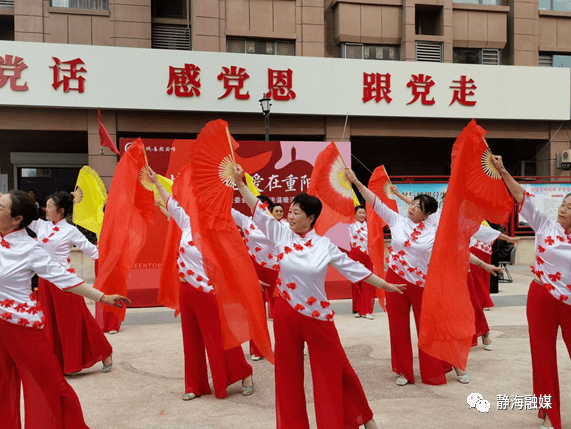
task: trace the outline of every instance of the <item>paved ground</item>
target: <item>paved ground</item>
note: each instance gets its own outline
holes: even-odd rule
[[[541,422],[536,411],[515,409],[498,410],[497,395],[533,395],[525,309],[526,295],[531,276],[527,265],[510,267],[515,283],[500,285],[500,293],[492,296],[497,307],[486,313],[491,330],[494,351],[484,351],[481,345],[472,349],[468,365],[471,382],[463,386],[449,373],[447,386],[431,386],[420,383],[399,387],[395,385],[395,377],[390,368],[389,334],[386,314],[376,311],[374,320],[356,319],[350,315],[350,301],[335,301],[336,325],[348,356],[360,378],[379,426],[386,428],[515,428],[520,429],[539,428]],[[253,362],[256,391],[251,397],[244,397],[238,384],[228,387],[229,397],[220,401],[209,395],[187,402],[181,401],[184,385],[181,327],[169,309],[130,309],[121,332],[108,336],[114,348],[114,370],[109,374],[100,373],[100,365],[67,378],[79,395],[88,425],[93,429],[178,429],[275,428],[275,413],[273,367],[265,361]],[[571,362],[561,336],[558,343],[560,377],[564,428],[571,427]],[[492,406],[486,414],[467,406],[467,396],[479,392]],[[308,359],[306,365],[306,391],[311,427],[315,429],[312,391]],[[419,378],[418,365],[414,368]]]

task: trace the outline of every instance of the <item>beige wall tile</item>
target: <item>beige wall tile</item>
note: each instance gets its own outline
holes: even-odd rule
[[[68,15],[68,23],[69,35],[68,39],[70,44],[76,44],[91,45],[92,41],[91,36],[91,16],[79,15]]]
[[[558,19],[557,26],[557,47],[567,47],[571,46],[571,20],[565,19]]]
[[[125,47],[142,48],[146,48],[151,49],[151,40],[149,39],[124,38],[124,37],[115,37],[115,46]]]
[[[382,7],[371,5],[362,5],[361,8],[361,32],[360,30],[361,40],[365,43],[380,43],[382,35],[381,27],[382,23]]]
[[[43,20],[42,16],[20,15],[14,15],[14,30],[20,32],[43,33]]]
[[[273,6],[271,1],[261,0],[250,0],[250,30],[256,32],[273,33]]]
[[[381,36],[382,38],[381,43],[390,44],[396,44],[400,43],[402,28],[402,8],[398,7],[384,6],[382,7],[381,24]]]
[[[350,41],[359,42],[361,33],[361,22],[360,5],[352,4],[338,4],[335,10],[338,36],[342,42],[346,42]]]
[[[59,14],[52,14],[44,19],[44,28],[46,39],[45,41],[49,43],[68,43],[68,32],[67,15]]]
[[[114,39],[114,33],[115,23],[107,17],[92,16],[92,41],[93,45],[104,46],[113,46],[115,42]]]
[[[17,15],[23,14],[26,15],[33,15],[42,16],[43,12],[43,7],[42,0],[14,0],[14,14]]]
[[[151,39],[151,26],[147,23],[138,23],[132,22],[116,21],[115,30],[115,37],[120,38]]]
[[[302,43],[303,55],[303,56],[308,57],[324,57],[324,47],[323,43],[315,43],[303,41]]]
[[[536,20],[541,24],[543,18],[538,20],[534,19],[529,19],[519,18],[514,20],[513,25],[513,30],[514,34],[535,34],[536,30]]]
[[[324,23],[324,11],[323,7],[301,7],[302,24],[313,24],[318,25]],[[274,10],[278,4],[287,5],[294,5],[290,0],[286,2],[282,1],[280,2],[274,2]],[[278,19],[279,15],[275,15]]]
[[[208,17],[213,18],[219,18],[219,0],[193,0],[191,7],[191,11],[194,16]]]
[[[487,17],[487,13],[469,11],[468,16],[468,46],[476,48],[483,48],[487,46],[488,22]]]
[[[513,8],[514,18],[521,18],[536,19],[539,15],[537,3],[525,3],[517,1],[514,4]]]
[[[302,42],[311,42],[324,43],[324,25],[302,25]]]
[[[39,33],[31,33],[15,32],[14,36],[14,40],[16,41],[31,42],[44,42],[44,39],[43,34]]]
[[[493,13],[488,13],[488,31],[487,36],[488,42],[487,47],[492,48],[503,49],[507,42],[507,16]]]
[[[274,4],[273,13],[274,31],[277,33],[295,33],[296,29],[296,10],[295,3],[291,1],[276,1]],[[302,9],[316,9],[314,8],[299,8]],[[324,22],[322,20],[320,23]]]
[[[324,5],[324,0],[301,0],[301,5],[304,6],[323,7]]]
[[[196,17],[194,21],[194,26],[193,31],[196,36],[200,35],[213,36],[219,36],[219,20],[216,18]]]
[[[247,32],[249,29],[249,0],[226,0],[226,29],[235,32]]]
[[[403,11],[404,15],[403,25],[415,25],[415,9],[414,5],[409,6],[408,4],[407,6],[403,7]]]
[[[538,53],[530,51],[518,51],[520,50],[514,52],[513,61],[514,65],[525,66],[537,66],[538,60]]]
[[[454,24],[453,29],[453,42],[455,47],[468,47],[468,11],[464,10],[454,10],[453,15],[453,20]]]
[[[519,51],[528,51],[537,52],[538,48],[535,36],[531,35],[514,35],[514,48]]]
[[[197,51],[217,52],[220,46],[218,37],[214,36],[201,35],[197,35],[195,40],[193,40],[193,49]]]
[[[138,22],[144,22],[151,23],[151,7],[144,6],[124,5],[120,5],[116,4],[114,10],[114,14],[113,19],[117,21]]]
[[[100,176],[112,176],[114,172],[117,163],[116,159],[116,155],[104,156],[106,155],[89,155],[89,166],[95,170]]]

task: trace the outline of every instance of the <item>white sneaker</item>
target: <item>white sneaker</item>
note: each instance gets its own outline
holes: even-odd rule
[[[359,313],[355,313],[354,316],[356,318],[358,318],[362,317]]]
[[[401,386],[403,386],[409,383],[409,381],[403,376],[405,375],[399,375],[396,380],[396,385]]]
[[[258,361],[262,359],[262,357],[261,356],[251,355],[251,360],[254,361]]]
[[[182,398],[184,401],[188,401],[193,399],[197,397],[196,396],[194,393],[186,393],[184,394],[183,394]]]
[[[111,330],[110,329],[109,334],[116,334],[119,332],[116,330]]]
[[[369,320],[374,320],[374,316],[371,314],[367,314],[363,316],[365,318]]]

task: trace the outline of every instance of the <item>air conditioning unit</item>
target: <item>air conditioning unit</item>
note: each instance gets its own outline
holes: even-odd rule
[[[561,157],[561,169],[564,170],[571,170],[571,150],[566,150],[562,152]]]

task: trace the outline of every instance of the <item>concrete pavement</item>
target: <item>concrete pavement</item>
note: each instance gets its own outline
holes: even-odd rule
[[[497,428],[538,429],[541,423],[536,411],[515,409],[498,410],[497,395],[533,395],[529,345],[525,311],[526,294],[531,278],[527,264],[509,267],[515,283],[500,283],[500,293],[492,296],[496,306],[486,313],[495,350],[486,352],[481,344],[471,350],[468,365],[470,383],[462,386],[450,372],[447,385],[439,386],[424,385],[419,380],[418,361],[415,357],[416,384],[400,387],[395,384],[396,375],[391,372],[389,334],[386,314],[377,308],[374,320],[356,319],[352,316],[349,300],[335,301],[336,325],[343,345],[351,362],[360,378],[380,428]],[[100,374],[101,364],[66,378],[79,395],[87,424],[93,429],[222,429],[239,428],[264,429],[275,428],[275,409],[273,367],[264,360],[251,363],[254,368],[255,393],[249,397],[242,396],[239,383],[228,387],[228,399],[219,400],[210,395],[186,402],[181,399],[184,389],[184,379],[181,328],[170,309],[129,309],[122,331],[108,337],[114,348],[114,368],[110,374]],[[563,427],[571,427],[571,361],[560,335],[558,345]],[[315,428],[312,390],[309,363],[306,358],[306,398],[311,428]],[[491,405],[488,413],[468,407],[467,396],[479,392]]]

